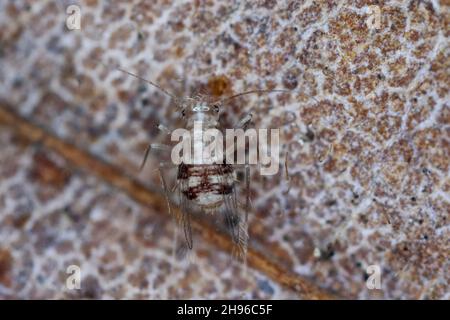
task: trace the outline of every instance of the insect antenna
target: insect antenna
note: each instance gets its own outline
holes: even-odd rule
[[[166,90],[161,86],[158,84],[150,80],[144,78],[136,74],[126,70],[118,66],[113,66],[113,68],[128,75],[136,78],[158,89],[166,95],[173,99],[177,102],[179,101],[179,98],[173,94]],[[105,63],[96,59],[91,59],[101,64],[107,68],[109,68],[109,66]]]
[[[145,165],[151,149],[152,148],[151,145],[147,145],[149,146],[146,148],[144,157],[139,168],[139,171],[142,171]]]
[[[178,97],[171,93],[166,90],[156,83],[146,79],[138,75],[123,69],[119,67],[116,67],[114,68],[122,72],[138,79],[148,84],[149,84],[158,89],[165,94],[173,99],[177,101],[178,99]]]
[[[280,92],[291,92],[291,90],[275,89],[271,90],[267,89],[266,90],[262,89],[263,90],[253,90],[240,93],[230,96],[216,102],[221,104],[225,102],[236,98],[242,96],[250,94],[259,94],[263,93]]]

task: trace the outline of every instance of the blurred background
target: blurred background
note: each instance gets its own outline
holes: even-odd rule
[[[282,1],[266,0],[244,1],[142,1],[50,1],[0,0],[0,298],[93,299],[255,298],[270,299],[375,298],[394,299],[449,299],[450,126],[449,91],[449,5],[444,1]],[[167,138],[156,129],[160,122],[174,129],[181,126],[179,110],[163,93],[117,70],[116,66],[156,82],[178,96],[200,93],[221,97],[257,88],[283,88],[291,93],[241,97],[222,107],[225,127],[252,111],[256,128],[281,128],[282,154],[288,165],[276,176],[262,177],[253,169],[248,266],[230,261],[230,238],[196,217],[194,225],[195,242],[192,262],[172,260],[174,222],[169,215],[154,168],[160,159],[152,155],[144,172],[137,171],[147,144],[162,142]],[[77,274],[80,270],[80,290],[69,285]]]

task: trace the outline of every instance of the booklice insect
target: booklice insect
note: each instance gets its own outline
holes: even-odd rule
[[[226,227],[233,241],[233,255],[245,261],[248,242],[248,216],[250,204],[249,192],[250,184],[250,168],[248,163],[244,164],[244,175],[246,200],[244,204],[240,205],[237,200],[237,188],[236,165],[227,163],[223,158],[218,161],[207,161],[195,154],[191,163],[181,162],[177,168],[176,183],[174,188],[169,188],[162,171],[162,167],[173,165],[162,162],[158,169],[170,214],[174,214],[178,225],[184,234],[186,249],[193,249],[193,242],[191,220],[192,213],[198,211],[208,214],[221,214]],[[141,80],[157,88],[174,100],[181,112],[181,116],[184,120],[184,128],[195,135],[194,126],[200,123],[202,132],[208,129],[219,129],[219,118],[221,106],[228,101],[244,95],[274,92],[284,92],[288,90],[254,90],[241,93],[216,101],[210,101],[209,97],[201,96],[179,98],[164,89],[157,84],[125,70],[118,68],[117,69]],[[140,169],[144,168],[147,159],[151,150],[163,150],[170,151],[171,146],[162,144],[150,144],[146,150]],[[235,129],[245,129],[253,117],[249,113],[236,124]],[[172,195],[177,192],[178,198],[178,206],[180,211],[174,213],[171,206]],[[168,134],[174,132],[159,124],[158,128]],[[196,143],[204,143],[204,141],[194,141],[194,149]]]

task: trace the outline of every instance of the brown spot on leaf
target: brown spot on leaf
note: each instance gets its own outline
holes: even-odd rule
[[[23,227],[29,219],[31,217],[31,213],[27,212],[23,213],[13,214],[12,222],[13,226],[19,229]]]
[[[216,76],[209,79],[208,81],[207,88],[211,95],[216,96],[221,96],[231,91],[231,83],[230,79],[223,75],[219,75],[221,76]]]
[[[11,286],[11,281],[10,274],[11,268],[12,270],[13,259],[9,250],[1,248],[0,249],[0,284],[9,287]]]
[[[70,173],[66,170],[58,165],[45,154],[42,152],[37,152],[33,158],[33,166],[30,173],[31,179],[41,184],[46,185],[50,185],[56,188],[64,186],[70,178]]]

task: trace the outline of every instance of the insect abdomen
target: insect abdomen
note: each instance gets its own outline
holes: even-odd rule
[[[232,193],[234,185],[234,174],[232,166],[227,164],[199,165],[191,165],[181,164],[178,169],[178,175],[177,179],[182,181],[181,186],[181,192],[186,199],[193,201],[201,207],[210,209],[219,207],[224,202],[224,196]]]

